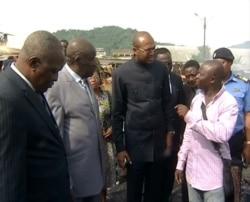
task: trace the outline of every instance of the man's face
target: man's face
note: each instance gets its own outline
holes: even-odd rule
[[[199,73],[197,68],[195,67],[187,67],[189,68],[185,68],[184,74],[186,79],[187,84],[192,87],[196,87],[197,83],[197,74]]]
[[[158,54],[156,57],[157,60],[162,61],[165,65],[169,73],[171,71],[172,67],[172,59],[170,54],[168,53],[164,53],[162,54]]]
[[[134,54],[137,60],[143,63],[144,63],[148,64],[153,62],[154,58],[155,44],[152,38],[148,36],[147,36],[143,38],[138,45],[138,46],[133,48],[134,52]]]
[[[65,60],[64,55],[62,51],[56,51],[51,57],[46,60],[39,58],[36,59],[37,61],[35,65],[35,68],[31,68],[31,72],[30,81],[37,92],[44,92],[53,85],[56,80],[57,82],[58,76],[58,72],[61,70],[65,63]]]
[[[205,89],[210,85],[210,76],[204,67],[204,66],[201,65],[200,70],[199,68],[199,73],[197,75],[197,87],[204,90]]]
[[[95,55],[93,51],[93,54],[91,54],[87,56],[80,56],[79,60],[78,61],[78,67],[77,74],[82,78],[87,78],[92,76],[97,67],[96,61],[95,59]]]

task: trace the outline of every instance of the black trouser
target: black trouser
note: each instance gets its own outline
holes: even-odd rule
[[[172,155],[164,159],[163,166],[163,202],[168,202],[173,188],[175,177],[175,172],[177,161],[177,152],[174,152]]]
[[[161,202],[162,200],[162,184],[163,180],[162,176],[163,170],[162,172],[163,166],[163,161],[159,161],[155,162],[132,162],[134,163],[128,165],[127,170],[127,201],[130,202]]]
[[[189,202],[188,194],[187,181],[186,180],[185,169],[184,167],[183,174],[183,179],[181,185],[182,200],[182,202]]]
[[[242,167],[242,160],[241,158],[243,150],[244,145],[245,137],[243,130],[242,130],[238,132],[231,137],[228,143],[229,143],[231,156],[232,158],[232,166],[235,166]]]

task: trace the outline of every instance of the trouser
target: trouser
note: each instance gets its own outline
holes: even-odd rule
[[[193,188],[189,183],[187,184],[188,188],[189,202],[227,202],[224,197],[225,197],[224,194],[223,187],[218,188],[213,190],[204,191]]]
[[[181,185],[182,200],[182,202],[189,202],[188,193],[187,180],[186,182],[185,168],[183,171],[183,179]]]
[[[232,163],[231,170],[233,180],[234,188],[234,200],[230,200],[236,202],[240,202],[241,190],[242,171],[243,164],[242,163],[241,157],[243,150],[245,137],[243,131],[239,131],[231,137],[229,141],[230,151],[232,159]]]
[[[175,178],[175,172],[177,161],[177,152],[174,152],[172,155],[164,159],[163,166],[163,202],[168,202],[171,194],[172,192],[173,187]]]
[[[231,166],[231,171],[234,187],[234,200],[230,200],[230,201],[236,202],[240,202],[241,194],[241,186],[242,172],[242,168],[241,168],[237,166]],[[227,200],[228,201],[229,201],[229,199]]]
[[[250,165],[248,168],[244,168],[242,172],[242,183],[241,187],[242,191],[241,196],[241,202],[249,202],[250,200]]]
[[[153,202],[153,201],[157,202],[161,202],[162,200],[162,183],[163,163],[162,161],[158,161],[156,162],[132,162],[134,163],[128,165],[127,168],[127,201],[130,202]]]

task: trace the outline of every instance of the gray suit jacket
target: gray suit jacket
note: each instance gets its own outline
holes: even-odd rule
[[[59,72],[58,81],[54,84],[52,88],[47,91],[46,95],[48,102],[57,122],[63,138],[66,150],[68,162],[69,171],[74,191],[75,197],[84,197],[99,194],[104,185],[104,170],[102,154],[103,156],[103,140],[101,134],[98,109],[98,105],[95,100],[95,106],[93,107],[86,91],[87,90],[82,89],[65,67]],[[93,95],[92,88],[91,90]]]
[[[62,139],[59,134],[59,131],[55,123],[47,112],[38,96],[24,80],[11,68],[8,68],[0,74],[0,161],[0,201],[7,202],[43,202],[47,201],[62,202],[70,202],[69,178],[67,166],[66,155]]]

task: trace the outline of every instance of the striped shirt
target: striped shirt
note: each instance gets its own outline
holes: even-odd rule
[[[184,118],[186,124],[186,128],[184,134],[184,139],[178,155],[178,161],[176,169],[183,170],[186,163],[186,174],[187,182],[194,188],[205,191],[212,190],[223,186],[222,171],[223,167],[220,155],[215,149],[212,141],[220,143],[220,151],[224,158],[231,159],[229,147],[227,142],[232,135],[238,114],[238,110],[237,103],[233,96],[226,91],[223,86],[222,89],[215,95],[213,99],[206,107],[207,120],[203,119],[201,108],[202,103],[205,103],[205,98],[203,93],[201,90],[193,99],[190,109]]]

